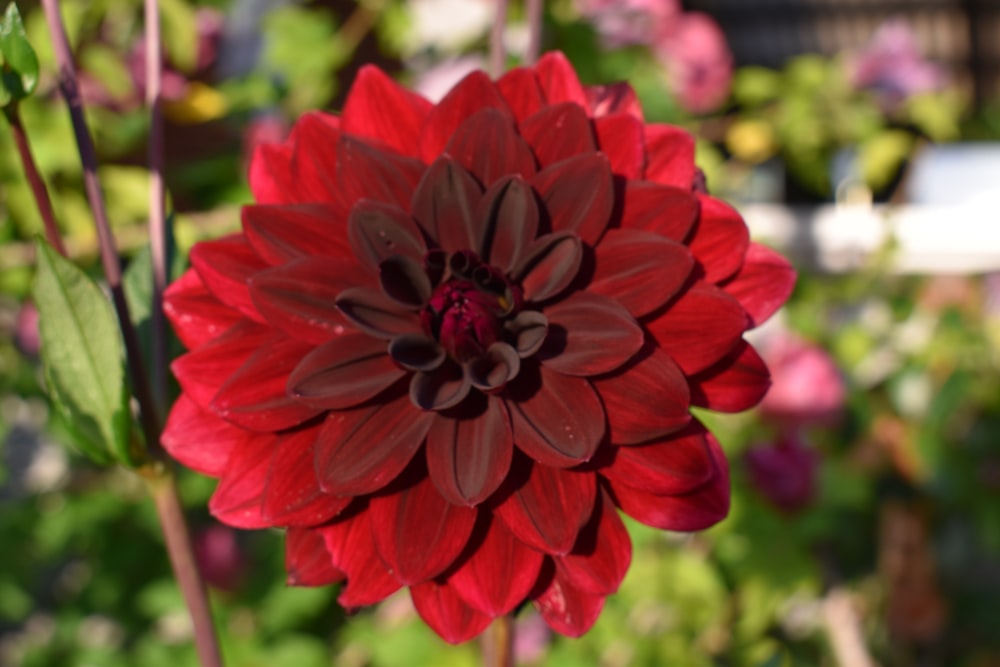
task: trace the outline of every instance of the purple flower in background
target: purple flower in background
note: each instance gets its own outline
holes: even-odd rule
[[[874,90],[887,106],[895,106],[910,96],[943,88],[948,79],[943,68],[925,59],[921,53],[916,36],[908,24],[902,18],[894,18],[885,22],[877,29],[868,45],[852,61],[851,80],[857,88]]]
[[[819,455],[801,440],[800,435],[788,433],[772,444],[761,444],[748,449],[744,459],[747,473],[751,484],[766,501],[787,515],[802,511],[813,501],[816,491],[816,476],[819,463]]]
[[[825,350],[789,332],[782,332],[771,337],[764,345],[762,355],[771,371],[772,377],[771,388],[759,406],[764,416],[776,422],[791,426],[814,424],[826,424],[836,421],[844,407],[846,389],[840,372],[832,358]]]

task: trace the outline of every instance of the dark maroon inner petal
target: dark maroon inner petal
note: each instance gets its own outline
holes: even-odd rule
[[[430,237],[446,252],[454,252],[473,248],[478,235],[473,233],[478,223],[475,219],[475,211],[484,190],[472,175],[454,160],[448,157],[441,157],[427,169],[414,194],[411,206],[413,216]]]
[[[546,316],[539,311],[526,311],[519,313],[505,323],[505,327],[511,338],[514,347],[522,359],[534,355],[541,347],[545,340],[548,330],[548,322]]]
[[[498,342],[491,345],[484,355],[471,361],[467,367],[470,380],[474,386],[484,391],[492,391],[501,388],[518,374],[520,367],[520,358],[515,350],[508,343]]]
[[[336,305],[340,310],[357,328],[374,337],[389,340],[400,334],[409,333],[419,330],[419,318],[415,313],[405,310],[394,301],[385,296],[381,291],[370,288],[357,287],[344,290],[337,298]]]
[[[366,266],[375,272],[381,262],[393,256],[402,255],[421,261],[426,253],[426,245],[419,228],[406,212],[395,206],[368,200],[362,200],[353,206],[348,223],[348,234],[351,247],[356,257]]]
[[[479,213],[483,221],[483,235],[480,246],[482,259],[492,265],[508,271],[518,262],[525,250],[537,236],[539,222],[539,213],[534,193],[528,184],[519,177],[515,176],[499,180],[487,191],[482,200]]]
[[[583,249],[579,237],[569,232],[560,232],[539,237],[527,250],[523,259],[513,271],[512,276],[521,285],[525,299],[538,302],[558,295],[570,285],[579,272],[583,257]]]
[[[410,257],[397,255],[382,261],[379,266],[379,280],[383,293],[402,305],[416,308],[425,304],[432,294],[432,284],[426,272],[419,262]]]
[[[432,371],[443,363],[447,357],[445,349],[432,338],[422,334],[404,334],[394,338],[390,343],[388,350],[390,357],[399,364],[411,370],[424,371]]]
[[[469,394],[471,383],[462,366],[449,360],[430,372],[418,371],[413,375],[410,385],[410,397],[413,404],[424,410],[442,410],[453,407],[462,401]]]
[[[377,395],[406,374],[387,356],[385,342],[360,333],[348,333],[315,349],[303,358],[288,377],[287,388],[288,393],[308,405],[330,409],[341,409],[356,405]]]

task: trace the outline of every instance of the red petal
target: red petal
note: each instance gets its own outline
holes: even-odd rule
[[[691,400],[694,405],[722,412],[738,412],[749,409],[760,402],[771,385],[770,374],[766,365],[754,348],[744,341],[727,357],[713,366],[689,378],[691,389]]]
[[[689,243],[691,251],[703,271],[705,281],[716,283],[732,276],[741,268],[749,246],[749,233],[745,223],[737,211],[720,200],[704,195],[699,195],[701,206],[699,219]],[[782,287],[786,284],[782,281]]]
[[[685,378],[670,356],[656,347],[636,356],[636,360],[615,374],[592,380],[593,386],[601,397],[608,420],[610,441],[615,444],[630,445],[655,439],[677,431],[690,421],[688,384]]]
[[[421,96],[401,86],[375,66],[365,65],[359,71],[347,97],[341,120],[344,132],[366,139],[370,139],[383,143],[402,154],[417,157],[421,128],[433,105]]]
[[[219,477],[225,472],[225,467],[231,451],[253,435],[226,422],[211,412],[201,408],[185,394],[181,394],[172,407],[165,427],[161,437],[161,444],[172,457],[187,467],[210,476]]]
[[[324,586],[342,581],[345,577],[344,573],[334,567],[321,532],[311,528],[290,528],[286,533],[285,560],[285,568],[288,573],[286,583],[291,586]]]
[[[347,581],[338,598],[338,602],[347,609],[369,605],[383,600],[400,588],[400,584],[382,562],[375,547],[369,510],[363,509],[335,521],[320,529],[334,566],[346,575]]]
[[[197,404],[207,410],[213,398],[221,386],[252,354],[272,337],[273,333],[268,328],[246,320],[242,320],[219,337],[175,360],[170,367],[185,393]]]
[[[514,536],[500,520],[485,518],[490,520],[479,527],[470,542],[471,554],[449,577],[448,584],[471,606],[492,617],[506,614],[522,603],[535,585],[544,559],[543,554],[527,547]]]
[[[510,467],[513,450],[513,439],[509,413],[503,401],[495,397],[489,397],[482,412],[474,415],[458,414],[438,414],[427,435],[427,462],[430,477],[439,491],[449,502],[459,505],[476,506],[492,494],[505,478]]]
[[[545,367],[567,375],[591,376],[609,372],[619,368],[637,353],[643,346],[645,334],[629,313],[615,299],[587,292],[576,292],[569,297],[545,309],[544,313],[549,321],[548,335],[539,355]]]
[[[539,213],[534,193],[529,185],[518,176],[503,179],[495,183],[483,197],[476,213],[477,218],[483,221],[481,238],[478,245],[483,261],[505,270],[509,270],[518,263],[536,237],[539,224]]]
[[[230,308],[218,301],[205,287],[197,272],[189,269],[176,281],[169,285],[164,294],[164,311],[178,337],[187,349],[194,349],[217,337],[243,319],[239,311]]]
[[[451,644],[463,643],[479,635],[494,619],[490,616],[482,613],[465,603],[450,585],[429,581],[409,587],[414,606],[421,617],[438,635]]]
[[[334,148],[340,135],[339,128],[339,119],[321,112],[311,112],[301,116],[293,127],[288,141],[283,146],[263,145],[255,151],[250,168],[250,183],[257,202],[263,204],[276,204],[314,202],[332,202],[337,200],[337,192],[333,185],[337,167],[333,160]]]
[[[741,268],[733,277],[722,286],[725,291],[739,300],[750,317],[752,327],[759,326],[787,301],[795,285],[796,273],[788,261],[777,252],[757,243],[751,243]]]
[[[273,525],[289,526],[302,525],[308,526],[321,524],[336,516],[351,502],[352,498],[332,496],[321,491],[315,472],[315,444],[319,428],[313,427],[278,436],[278,444],[268,472],[262,499],[262,515]]]
[[[645,145],[647,160],[645,175],[646,179],[665,185],[675,186],[690,191],[694,185],[696,170],[694,157],[695,145],[693,136],[687,131],[675,126],[660,124],[646,124],[645,129]]]
[[[608,231],[595,250],[595,272],[587,291],[616,299],[635,317],[640,317],[654,311],[675,296],[687,280],[693,265],[693,259],[685,246],[652,233],[620,229],[613,229]]]
[[[644,120],[642,109],[634,90],[628,83],[620,82],[604,85],[589,86],[585,89],[588,99],[589,107],[594,118],[598,118],[615,114],[628,114],[640,122]]]
[[[403,585],[416,584],[438,575],[453,563],[463,550],[472,532],[477,516],[477,510],[451,504],[440,495],[426,475],[422,474],[416,483],[394,493],[372,497],[369,508],[375,545],[386,566]]]
[[[597,490],[596,477],[592,472],[577,472],[534,464],[525,482],[501,503],[496,509],[496,513],[517,538],[529,546],[549,554],[566,554],[573,548],[582,527],[587,524],[592,514]]]
[[[305,528],[290,528],[286,534],[285,567],[288,574],[286,582],[290,586],[323,586],[341,582],[345,577],[344,573],[334,567],[321,533],[315,529]]]
[[[747,316],[738,302],[720,289],[708,284],[699,282],[686,292],[660,316],[647,324],[649,330],[660,345],[677,363],[686,375],[691,375],[707,368],[720,360],[738,345],[747,324]]]
[[[536,607],[549,626],[555,631],[568,637],[579,637],[586,633],[595,623],[603,608],[605,596],[588,593],[574,586],[558,570],[548,586],[534,601]]]
[[[707,528],[728,516],[730,501],[730,488],[728,466],[725,456],[714,437],[710,433],[706,438],[716,466],[716,473],[711,481],[688,493],[679,495],[654,495],[609,479],[612,495],[617,505],[628,515],[644,524],[666,530],[689,532]]]
[[[476,177],[483,186],[488,187],[503,176],[518,175],[529,180],[536,172],[535,160],[531,150],[515,130],[509,112],[487,107],[475,113],[461,124],[447,145],[446,152]]]
[[[242,210],[243,230],[252,248],[264,261],[272,265],[279,265],[304,257],[317,255],[347,259],[351,257],[351,250],[347,240],[346,223],[347,211],[333,204],[298,204],[281,206],[269,205],[244,206]]]
[[[603,491],[598,496],[591,521],[581,530],[579,538],[570,553],[554,558],[558,572],[563,580],[575,588],[597,595],[609,595],[617,590],[629,567],[632,553],[632,546],[628,532],[607,492]]]
[[[535,71],[541,88],[548,103],[552,105],[564,102],[573,102],[588,109],[588,97],[575,72],[565,55],[555,51],[544,54],[535,65]]]
[[[363,333],[348,333],[309,352],[298,364],[287,379],[288,393],[301,402],[317,408],[334,410],[352,407],[376,396],[406,374],[405,370],[398,367],[387,354],[385,341],[374,339]]]
[[[541,89],[534,71],[528,68],[520,67],[507,72],[494,84],[514,114],[517,121],[521,121],[535,113],[543,107],[545,103]]]
[[[631,115],[617,114],[594,119],[594,127],[600,149],[609,159],[613,173],[630,180],[642,178],[646,158],[643,141],[643,123]]]
[[[346,262],[323,257],[304,257],[256,274],[250,282],[251,296],[258,311],[272,325],[288,335],[313,344],[321,344],[354,328],[336,306],[335,300],[343,291],[367,283],[365,274],[353,260]]]
[[[549,166],[538,173],[532,181],[532,185],[538,193],[545,206],[553,231],[572,231],[588,244],[596,244],[608,225],[614,202],[613,178],[609,162],[600,152],[577,156]]]
[[[430,163],[439,157],[461,124],[479,110],[487,108],[493,108],[509,113],[507,106],[497,89],[487,75],[479,70],[469,74],[450,91],[429,114],[425,122],[421,139],[420,154],[425,163]]]
[[[690,190],[644,182],[631,181],[626,185],[622,218],[622,228],[644,230],[680,242],[686,239],[696,220],[699,212],[699,206],[697,198]]]
[[[239,448],[234,448],[227,464],[225,472],[209,502],[209,510],[211,514],[224,523],[237,528],[252,529],[269,527],[273,525],[261,512],[263,493],[271,458],[275,451],[277,439],[271,434],[258,434],[245,439]]]
[[[716,473],[716,467],[714,463],[704,427],[695,422],[682,432],[653,443],[626,447],[613,448],[613,460],[611,464],[600,469],[600,473],[609,479],[647,493],[662,495],[670,495],[687,493],[709,482]]]
[[[255,201],[261,204],[282,204],[294,202],[293,191],[290,174],[290,166],[292,147],[290,143],[282,145],[263,143],[256,146],[252,155],[248,172],[248,180]]]
[[[406,395],[385,403],[331,413],[327,418],[317,442],[316,468],[321,484],[326,492],[338,495],[359,495],[374,492],[388,484],[404,469],[423,442],[434,416],[433,412],[421,411],[414,407]]]
[[[246,429],[258,431],[276,431],[296,426],[318,414],[319,410],[298,401],[286,390],[288,376],[311,347],[294,339],[272,338],[257,349],[236,372],[229,377],[212,400],[211,409],[221,417]]]
[[[249,318],[262,321],[251,300],[248,285],[250,278],[258,272],[268,267],[257,255],[243,237],[239,236],[197,243],[190,252],[190,261],[208,290],[222,303],[238,310]]]
[[[302,115],[292,129],[290,139],[292,146],[290,169],[290,182],[294,196],[291,202],[335,202],[342,201],[336,186],[338,165],[335,159],[337,142],[342,136],[339,130],[331,126],[327,115],[317,111]]]
[[[408,208],[413,192],[425,169],[424,165],[417,160],[371,146],[359,140],[344,136],[337,144],[336,149],[338,195],[342,204],[349,209],[359,200],[368,199],[394,205],[404,209]]]
[[[585,153],[590,154],[597,150],[591,125],[585,111],[578,104],[564,103],[546,107],[520,123],[519,128],[521,134],[527,141],[541,165],[549,165]]]
[[[523,366],[518,381],[508,386],[507,406],[511,413],[515,445],[534,460],[544,465],[567,467],[590,459],[605,436],[605,420],[604,411],[597,394],[587,380],[564,375],[540,367],[540,386],[535,390],[529,370]]]

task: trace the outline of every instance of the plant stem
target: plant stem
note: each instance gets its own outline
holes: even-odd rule
[[[222,661],[205,587],[195,559],[191,541],[177,491],[174,477],[169,466],[160,464],[152,464],[149,469],[140,471],[154,502],[161,525],[174,575],[192,619],[195,636],[195,643],[202,667],[221,667]]]
[[[86,123],[70,46],[56,0],[42,0],[59,70],[59,87],[68,107],[83,167],[85,188],[95,220],[105,278],[109,285],[124,341],[134,391],[140,407],[140,419],[152,461],[141,473],[146,480],[158,512],[172,566],[192,618],[197,649],[203,667],[222,667],[221,657],[206,594],[194,556],[188,530],[177,494],[173,476],[160,446],[160,423],[135,330],[130,317],[122,286],[122,273],[98,180],[96,154]]]
[[[524,56],[524,65],[533,65],[539,56],[541,48],[541,41],[543,22],[543,0],[526,0],[526,10],[529,33],[529,37]]]
[[[27,136],[22,125],[17,102],[13,102],[4,110],[12,132],[25,175],[27,179],[43,222],[46,238],[51,245],[63,256],[67,256],[67,251],[62,239],[54,214],[46,186],[36,166]]]
[[[140,416],[147,447],[156,454],[159,449],[159,424],[150,391],[150,387],[136,332],[131,320],[122,285],[122,274],[98,179],[96,153],[86,123],[70,47],[56,0],[42,0],[59,69],[59,88],[68,106],[83,168],[85,189],[94,216],[104,274],[110,290],[124,340],[133,387],[140,406]]]
[[[515,633],[513,619],[511,615],[497,617],[483,635],[481,641],[484,667],[513,667],[514,663],[513,643]]]
[[[149,161],[150,176],[149,213],[150,244],[152,263],[151,343],[152,355],[152,398],[159,414],[165,414],[167,398],[167,378],[166,373],[168,358],[166,339],[166,324],[162,306],[163,294],[167,284],[167,265],[164,181],[163,177],[164,153],[163,121],[161,100],[162,58],[160,24],[157,0],[145,0],[146,80],[146,102],[150,112]]]
[[[508,10],[508,0],[496,0],[496,14],[491,31],[490,40],[490,51],[489,64],[491,76],[495,79],[500,77],[503,73],[506,61],[506,52],[504,44],[504,32],[506,25]]]

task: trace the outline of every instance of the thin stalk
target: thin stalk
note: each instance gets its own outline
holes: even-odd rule
[[[529,34],[526,49],[524,55],[524,65],[533,65],[540,55],[543,20],[543,0],[526,0],[526,11]]]
[[[172,472],[168,466],[153,464],[150,471],[141,471],[157,511],[174,575],[192,619],[196,646],[202,667],[221,667],[222,661],[205,586],[195,558],[193,548]]]
[[[222,662],[206,592],[195,559],[187,526],[176,490],[173,475],[160,446],[160,424],[135,329],[132,324],[122,285],[122,273],[98,180],[96,153],[87,127],[71,50],[56,0],[42,0],[59,70],[59,87],[68,107],[83,167],[85,188],[95,220],[105,278],[109,285],[124,341],[135,395],[139,403],[141,424],[153,462],[140,472],[146,481],[158,512],[172,566],[193,621],[197,651],[203,667],[221,667]]]
[[[110,290],[124,340],[133,387],[140,407],[140,417],[148,448],[156,453],[159,447],[159,425],[147,375],[135,329],[132,324],[122,285],[122,273],[98,178],[96,153],[86,123],[70,47],[56,0],[42,0],[59,69],[59,88],[68,106],[83,168],[85,190],[94,216],[104,274]]]
[[[145,0],[146,84],[146,102],[150,112],[149,165],[150,174],[149,215],[150,244],[152,263],[151,343],[152,355],[152,398],[159,414],[165,414],[167,398],[167,374],[168,354],[166,340],[166,324],[162,305],[167,279],[165,203],[163,171],[164,159],[164,135],[161,98],[162,58],[160,24],[157,0]]]
[[[513,646],[515,633],[512,615],[505,615],[495,619],[491,625],[482,636],[481,640],[483,661],[484,667],[514,667],[514,655]]]
[[[505,69],[506,59],[506,51],[504,43],[504,32],[506,25],[508,10],[508,0],[497,0],[496,5],[496,16],[491,30],[490,41],[490,54],[489,63],[491,76],[495,79],[500,77]]]
[[[46,238],[50,244],[63,256],[67,256],[67,251],[56,222],[48,191],[34,160],[29,141],[21,122],[18,102],[12,102],[4,111],[10,126],[24,171],[43,222]]]

